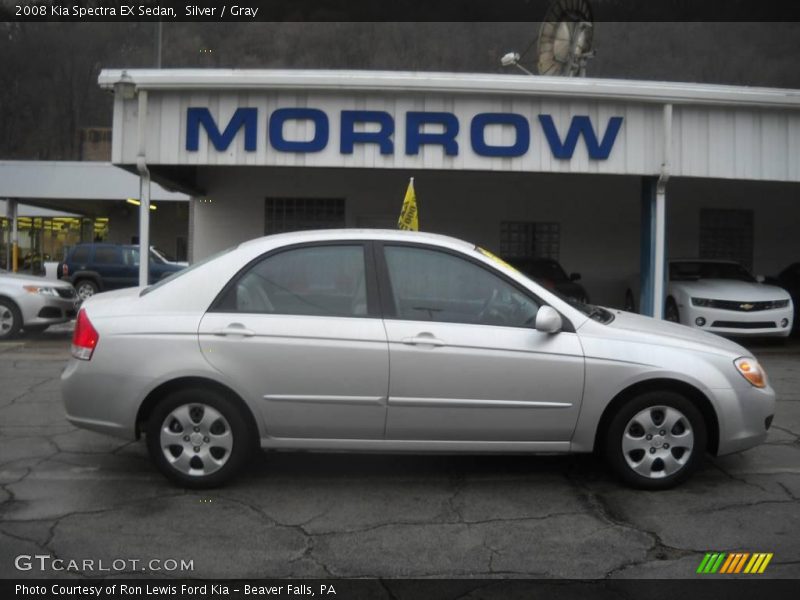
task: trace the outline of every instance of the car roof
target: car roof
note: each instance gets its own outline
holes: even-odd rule
[[[326,229],[308,230],[274,234],[246,241],[240,244],[238,248],[246,248],[253,245],[261,245],[267,242],[279,246],[295,243],[318,241],[377,240],[402,242],[407,241],[423,243],[460,249],[473,249],[475,244],[445,235],[433,233],[392,229],[350,228],[342,229]]]

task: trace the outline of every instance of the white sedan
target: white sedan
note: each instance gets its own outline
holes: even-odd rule
[[[664,319],[715,333],[730,336],[788,337],[792,329],[793,307],[789,293],[779,287],[760,283],[738,262],[718,260],[674,260],[669,262],[669,282],[664,311]]]

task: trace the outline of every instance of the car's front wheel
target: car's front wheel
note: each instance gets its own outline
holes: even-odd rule
[[[0,299],[0,340],[14,338],[19,332],[22,326],[22,318],[19,310],[13,302],[4,299]]]
[[[223,395],[213,390],[203,389],[187,389],[171,393],[156,406],[149,418],[146,431],[148,449],[152,459],[160,470],[173,482],[192,488],[208,488],[220,485],[233,476],[242,466],[255,445],[245,419],[238,407]]]
[[[80,300],[85,300],[90,297],[99,292],[99,286],[93,281],[88,279],[77,281],[74,287]]]
[[[701,413],[692,402],[680,394],[669,391],[655,391],[642,394],[623,405],[613,417],[605,436],[605,455],[612,469],[629,485],[643,489],[657,490],[670,488],[687,479],[701,463],[705,452],[707,435],[705,423]]]

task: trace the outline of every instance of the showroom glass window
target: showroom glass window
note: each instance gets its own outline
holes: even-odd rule
[[[362,245],[336,245],[332,246],[314,246],[292,249],[271,255],[256,263],[244,273],[230,289],[220,304],[218,310],[233,312],[320,316],[358,317],[367,315],[364,250]]]
[[[520,327],[533,325],[538,306],[535,301],[484,267],[449,253],[421,248],[402,246],[385,246],[384,250],[389,273],[397,316],[401,319]]]

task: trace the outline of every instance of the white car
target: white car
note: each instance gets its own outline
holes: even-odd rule
[[[734,261],[701,259],[683,259],[669,261],[669,280],[664,308],[664,316],[666,320],[726,336],[787,337],[792,332],[793,306],[789,293],[780,287],[761,283],[740,264]],[[626,295],[625,310],[632,310],[636,305],[630,288]]]
[[[0,341],[14,338],[23,330],[28,333],[44,331],[48,326],[68,321],[76,316],[79,301],[75,290],[71,284],[64,282],[57,282],[40,277],[13,273],[0,269]]]

